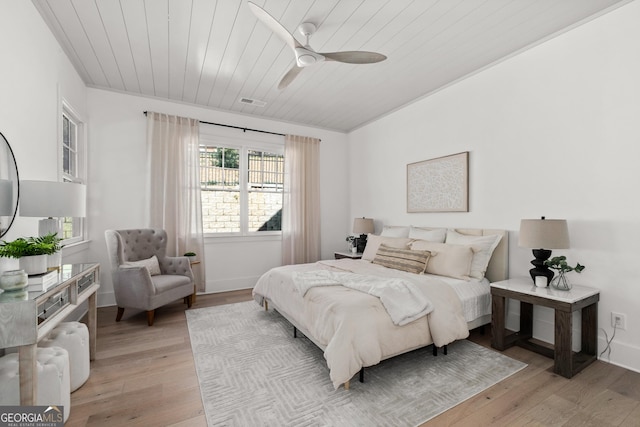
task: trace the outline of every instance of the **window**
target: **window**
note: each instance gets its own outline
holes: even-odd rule
[[[61,167],[61,171],[62,181],[69,182],[84,183],[83,140],[83,132],[84,124],[67,104],[63,101],[62,113],[61,152],[62,150]],[[62,232],[63,244],[68,244],[84,240],[84,222],[83,218],[68,218],[61,218],[62,222]]]
[[[200,158],[201,190],[204,233],[220,235],[255,235],[280,233],[283,195],[284,163],[283,146],[266,146],[258,141],[247,141],[237,145],[218,140],[213,141],[201,134]]]
[[[77,160],[78,156],[77,143],[77,125],[73,119],[68,116],[64,111],[63,113],[62,122],[63,132],[62,142],[63,158],[63,174],[73,178],[77,177]]]

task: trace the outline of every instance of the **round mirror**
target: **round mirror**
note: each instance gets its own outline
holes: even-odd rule
[[[19,183],[17,166],[13,152],[8,142],[2,133],[0,133],[0,237],[4,236],[11,226],[15,218],[17,210],[19,197]]]

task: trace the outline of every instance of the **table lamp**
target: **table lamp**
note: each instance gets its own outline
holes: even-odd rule
[[[530,262],[535,266],[529,271],[533,281],[539,286],[539,282],[543,277],[547,278],[545,286],[549,284],[555,273],[543,264],[551,255],[551,249],[569,249],[569,240],[568,229],[566,220],[560,219],[546,219],[544,216],[539,219],[522,219],[520,224],[519,243],[519,247],[531,248],[535,259]]]
[[[367,233],[374,233],[374,224],[373,219],[369,218],[362,217],[362,218],[354,218],[353,233],[356,234],[360,234],[357,240],[357,252],[362,253],[366,247],[367,239]]]
[[[33,217],[47,217],[39,221],[39,237],[56,232],[60,236],[60,217],[84,217],[86,213],[86,185],[68,182],[34,181],[20,181],[21,193],[19,210],[20,216]]]

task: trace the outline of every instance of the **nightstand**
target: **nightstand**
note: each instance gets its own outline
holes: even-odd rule
[[[355,253],[351,252],[334,252],[334,255],[335,259],[349,258],[352,259],[361,259],[363,254],[364,253],[358,252]]]
[[[599,289],[576,285],[569,291],[562,291],[549,287],[536,287],[530,278],[524,277],[491,283],[492,307],[492,347],[501,350],[517,345],[554,359],[554,372],[569,379],[597,359],[597,306],[599,299]],[[533,305],[549,307],[555,310],[555,331],[554,344],[552,348],[532,341]],[[510,298],[520,301],[520,331],[516,332],[505,329],[505,298]],[[581,351],[576,353],[572,351],[572,313],[581,309]]]
[[[192,304],[194,304],[196,303],[197,291],[197,285],[194,279],[194,291],[192,295]],[[190,262],[190,266],[198,265],[202,262],[198,261],[188,261]],[[195,279],[195,274],[194,277]],[[185,301],[186,303],[186,298]]]

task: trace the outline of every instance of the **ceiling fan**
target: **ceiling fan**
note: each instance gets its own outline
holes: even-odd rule
[[[299,25],[298,30],[306,39],[306,44],[303,46],[291,33],[266,11],[249,0],[248,6],[257,18],[289,46],[294,52],[296,60],[296,64],[286,73],[279,83],[278,88],[283,89],[288,86],[301,71],[305,67],[324,61],[333,61],[354,64],[366,64],[379,62],[384,60],[388,57],[379,53],[363,51],[352,51],[330,52],[322,53],[314,51],[309,45],[309,37],[316,31],[316,27],[313,23],[306,22]]]

